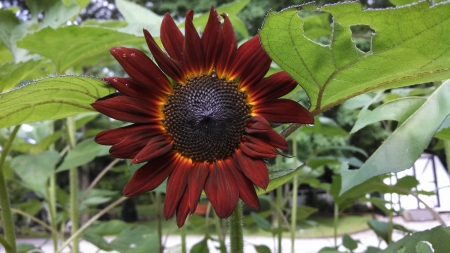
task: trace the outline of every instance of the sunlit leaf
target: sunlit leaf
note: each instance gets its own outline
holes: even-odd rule
[[[132,2],[124,0],[116,0],[115,2],[116,6],[128,24],[129,26],[118,29],[123,32],[137,35],[141,35],[143,28],[147,29],[150,33],[159,38],[160,23],[161,24],[163,17],[158,15],[150,10],[142,6]]]
[[[450,101],[448,98],[450,95],[450,80],[440,86],[427,100],[424,104],[401,125],[395,131],[372,155],[359,170],[353,170],[345,169],[341,170],[342,178],[342,185],[341,194],[353,187],[367,180],[372,177],[386,173],[402,171],[411,167],[427,146],[439,127],[450,113]]]
[[[450,3],[437,4],[431,8],[429,2],[425,1],[413,5],[392,9],[364,10],[359,2],[349,2],[323,6],[319,8],[313,3],[287,9],[278,13],[274,12],[269,13],[260,32],[261,40],[264,48],[276,63],[296,79],[308,94],[314,114],[322,112],[354,96],[371,91],[380,90],[426,82],[445,79],[450,77],[450,65],[448,60],[450,56]],[[314,42],[305,37],[303,27],[305,22],[298,14],[300,10],[310,10],[330,13],[333,18],[333,32],[331,44],[326,46]],[[355,45],[351,37],[352,33],[350,28],[355,25],[366,25],[375,31],[372,41],[372,49],[366,53],[359,50]]]
[[[404,253],[417,253],[416,248],[417,243],[421,241],[429,242],[432,246],[435,252],[447,252],[450,247],[450,228],[444,228],[439,226],[430,230],[426,230],[421,232],[417,232],[411,235],[405,237],[394,243],[389,244],[389,246],[384,250],[380,251],[380,253],[395,253],[400,252],[397,250],[404,249]]]
[[[96,101],[97,99],[105,96],[115,91],[110,86],[96,78],[92,78],[76,76],[59,76],[61,77],[46,78],[10,91],[9,92],[0,94],[0,108],[3,108],[0,112],[0,128],[26,123],[52,119],[58,119],[86,112],[94,111],[90,104]]]

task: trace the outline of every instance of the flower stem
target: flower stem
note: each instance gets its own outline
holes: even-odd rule
[[[49,179],[49,187],[47,187],[47,200],[49,208],[49,217],[50,225],[52,229],[52,236],[54,252],[58,251],[57,250],[58,244],[58,236],[59,232],[57,230],[57,223],[56,216],[57,212],[56,207],[56,174],[54,170]],[[54,124],[52,123],[49,128],[49,133],[50,135],[54,134]],[[54,150],[54,144],[50,144],[52,145],[49,145],[48,150]],[[60,238],[64,239],[64,236]]]
[[[159,248],[159,252],[161,253],[163,252],[162,235],[162,224],[161,205],[162,201],[161,192],[160,193],[159,191],[154,193],[155,194],[155,207],[157,219],[156,221],[157,223],[157,228]],[[150,194],[154,194],[152,193],[150,193]]]
[[[219,218],[215,213],[214,216],[216,226],[216,230],[218,238],[218,239],[220,246],[219,248],[221,253],[226,253],[226,247],[224,241],[224,239],[222,233],[222,228],[221,224],[222,224],[220,219]]]
[[[240,201],[238,201],[234,211],[228,219],[230,231],[230,241],[231,253],[243,253],[243,234],[242,213],[242,209]]]
[[[337,245],[337,231],[338,227],[339,211],[339,207],[336,203],[334,206],[334,246],[335,248],[339,247]]]
[[[296,222],[297,207],[298,189],[298,174],[296,174],[293,178],[292,202],[291,215],[291,252],[293,253],[295,252]],[[293,150],[294,162],[293,167],[297,169],[297,159],[295,158],[297,155],[297,144],[295,139],[294,139],[292,144]]]
[[[77,167],[69,169],[70,181],[70,207],[71,229],[71,234],[74,235],[77,233],[78,227],[78,211],[77,188],[78,178]],[[72,149],[76,146],[75,133],[75,121],[73,117],[68,117],[66,126],[67,132],[67,136],[70,148]],[[78,237],[74,237],[73,241],[72,250],[73,253],[78,253],[79,251]]]
[[[15,233],[13,220],[7,188],[6,179],[4,169],[4,164],[8,153],[10,149],[14,139],[17,133],[20,128],[20,124],[14,127],[14,128],[8,140],[3,149],[2,153],[0,157],[0,196],[1,216],[3,223],[3,227],[5,235],[5,241],[9,244],[7,244],[2,240],[0,241],[4,246],[7,253],[15,253],[16,251]]]
[[[181,251],[182,253],[186,253],[186,232],[185,225],[180,228],[181,244]]]

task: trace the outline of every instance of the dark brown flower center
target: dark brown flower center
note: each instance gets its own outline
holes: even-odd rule
[[[168,96],[168,101],[163,110],[165,117],[164,123],[168,132],[172,137],[174,141],[174,148],[184,156],[190,158],[195,162],[200,162],[205,161],[212,162],[229,157],[238,146],[244,133],[245,126],[250,117],[250,110],[251,106],[246,102],[246,94],[239,90],[236,83],[217,78],[215,75],[203,75],[203,76],[192,78],[184,85],[175,85],[173,94]]]

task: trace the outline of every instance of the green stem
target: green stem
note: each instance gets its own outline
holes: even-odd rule
[[[161,192],[155,192],[155,208],[157,220],[156,219],[157,225],[157,230],[159,241],[158,239],[159,247],[159,252],[161,253],[163,252],[162,237],[162,220],[161,222],[162,217],[161,212],[161,205],[162,201]],[[150,194],[152,194],[151,192]]]
[[[296,222],[297,205],[298,189],[298,176],[296,173],[293,179],[292,202],[291,215],[291,252],[293,253],[295,252]],[[297,168],[297,159],[295,158],[297,155],[297,144],[295,140],[294,139],[292,145],[293,149],[294,163],[294,168]]]
[[[10,247],[12,247],[6,239],[2,236],[0,236],[0,244],[3,245],[6,252],[12,252],[12,248]]]
[[[57,250],[58,244],[58,236],[56,216],[57,212],[56,207],[56,174],[54,170],[49,179],[49,187],[47,188],[47,192],[48,200],[47,200],[49,208],[49,215],[50,225],[52,229],[52,235],[53,244],[54,252],[58,251]],[[52,122],[49,129],[50,133],[49,132],[50,135],[54,133],[54,126]],[[50,150],[54,150],[54,144],[50,144],[48,149]],[[53,231],[56,231],[56,233],[54,232]],[[60,238],[64,239],[63,237]]]
[[[52,233],[52,234],[56,236],[56,241],[58,240],[58,236],[63,239],[65,237],[52,227],[48,225],[43,221],[19,209],[11,208],[11,211],[18,214],[26,217],[31,220],[32,220],[40,225],[46,229],[50,230]]]
[[[243,234],[242,213],[242,209],[240,201],[238,201],[234,211],[228,219],[230,231],[230,241],[231,253],[243,253]]]
[[[10,245],[4,245],[5,249],[7,253],[16,253],[16,248],[15,235],[14,224],[11,210],[9,197],[7,187],[5,174],[4,169],[4,165],[6,158],[7,154],[8,154],[14,139],[17,133],[20,128],[20,124],[14,127],[14,128],[8,140],[3,149],[2,153],[0,157],[0,196],[1,216],[3,223],[3,227],[5,236],[5,240]]]
[[[183,225],[180,229],[181,245],[181,251],[182,253],[186,253],[186,231],[185,226],[187,225]]]
[[[281,253],[282,251],[282,224],[283,216],[282,212],[277,212],[277,223],[278,231],[277,230],[278,251],[276,252]],[[283,199],[283,195],[282,188],[283,184],[276,189],[276,204],[281,210]],[[276,161],[276,167],[279,168],[280,168],[281,160],[280,162],[281,157],[279,156],[277,156]]]
[[[119,162],[120,162],[120,159],[115,159],[104,168],[96,177],[85,191],[83,195],[80,200],[80,202],[84,200],[90,192],[100,180],[111,168]]]
[[[339,211],[339,206],[336,204],[334,204],[334,247],[336,248],[338,247],[337,242],[338,227]]]
[[[225,253],[227,252],[225,244],[222,233],[222,229],[221,222],[220,218],[214,213],[214,217],[215,221],[216,229],[217,234],[220,247],[219,245],[219,248],[221,253]]]
[[[392,241],[393,225],[393,212],[389,212],[389,216],[388,231],[387,240],[387,244],[390,244]]]
[[[443,141],[444,143],[444,147],[446,158],[447,168],[450,175],[450,140],[445,140]]]
[[[78,213],[77,187],[78,182],[78,178],[77,167],[69,169],[70,181],[70,207],[71,229],[71,234],[74,235],[77,233],[79,220]],[[68,142],[71,149],[75,147],[76,143],[75,136],[75,121],[73,117],[68,117],[66,126]],[[73,253],[78,253],[79,251],[78,237],[74,237],[73,241],[72,250]]]
[[[64,248],[66,247],[74,240],[97,220],[103,215],[110,210],[121,203],[127,199],[127,197],[121,197],[121,198],[112,203],[108,206],[95,215],[89,220],[79,229],[67,239],[64,243],[58,250],[56,253],[61,253]]]

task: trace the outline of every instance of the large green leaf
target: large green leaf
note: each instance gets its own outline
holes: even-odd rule
[[[29,61],[17,63],[11,62],[5,63],[7,64],[0,65],[0,92],[4,92],[13,88],[17,86],[21,82],[33,71],[38,68],[41,62],[40,60],[29,60]]]
[[[90,104],[94,102],[98,99],[114,92],[114,89],[99,79],[77,76],[59,76],[61,77],[46,78],[10,91],[6,93],[0,93],[0,100],[0,128],[12,126],[19,124],[51,119],[59,119],[85,112],[94,111]]]
[[[384,104],[378,107],[372,111],[366,110],[361,112],[350,133],[354,133],[366,126],[373,123],[384,120],[394,120],[399,122],[399,126],[401,124],[415,112],[426,100],[426,98],[416,97],[409,97],[405,98],[394,100]]]
[[[419,242],[424,241],[429,242],[432,246],[435,252],[448,252],[448,249],[450,249],[450,228],[444,228],[440,226],[433,229],[415,233],[409,236],[406,236],[400,240],[396,242],[391,244],[384,250],[380,251],[380,253],[394,253],[403,252],[399,250],[402,250],[406,253],[422,253],[421,251],[417,251],[416,247]]]
[[[56,66],[57,72],[61,73],[65,71],[69,68],[92,59],[104,57],[109,55],[109,49],[116,46],[139,46],[145,43],[143,38],[113,30],[99,27],[90,27],[68,26],[55,29],[49,27],[41,30],[33,34],[29,34],[18,42],[18,46],[46,57],[53,61]]]
[[[119,28],[120,31],[132,34],[138,35],[142,35],[142,30],[143,28],[147,29],[150,33],[155,35],[155,36],[159,34],[160,27],[163,17],[135,3],[123,0],[116,0],[115,2],[118,9],[127,22],[128,26],[124,28]]]
[[[45,186],[49,177],[53,174],[55,166],[58,162],[60,158],[58,152],[54,151],[44,151],[43,153],[36,155],[20,155],[15,157],[11,162],[11,166],[16,173],[22,180],[26,186],[32,189],[37,191],[42,190]]]
[[[343,168],[341,171],[342,177],[342,185],[341,194],[353,187],[364,182],[372,177],[386,173],[402,171],[411,167],[426,147],[442,123],[450,113],[450,81],[445,81],[427,100],[424,104],[401,125],[394,132],[372,155],[359,170],[351,170]]]
[[[326,5],[318,9],[314,3],[287,9],[278,13],[274,12],[269,13],[260,32],[262,45],[275,62],[296,79],[306,91],[310,98],[312,111],[317,114],[359,94],[375,90],[379,90],[450,78],[450,3],[435,5],[431,9],[428,2],[423,2],[408,6],[391,9],[364,10],[359,2],[348,2],[331,5]],[[303,27],[305,22],[299,15],[299,10],[311,10],[331,13],[334,22],[332,40],[330,45],[325,46],[314,42],[305,37]],[[355,25],[368,25],[375,31],[372,41],[372,49],[366,53],[359,50],[355,45],[351,37],[352,33],[350,28]]]
[[[108,150],[109,150],[109,146],[105,146],[99,145],[94,141],[94,138],[90,138],[85,140],[84,140],[75,146],[67,155],[64,159],[63,163],[58,167],[57,172],[60,172],[72,168],[74,168],[92,161],[95,157],[107,154]]]
[[[269,170],[269,179],[270,179],[268,187],[265,190],[261,188],[256,188],[256,191],[257,195],[262,195],[271,191],[275,189],[279,186],[287,182],[288,181],[298,172],[306,165],[304,164],[295,169],[279,169]]]

